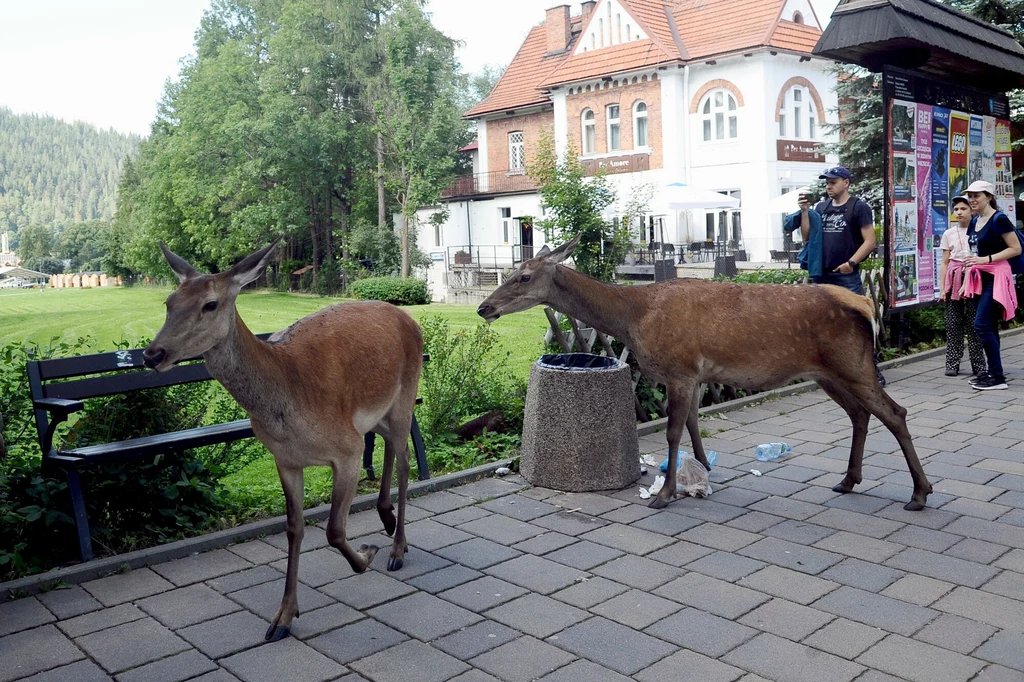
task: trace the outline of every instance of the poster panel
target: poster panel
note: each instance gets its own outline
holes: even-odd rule
[[[943,254],[939,247],[942,234],[954,223],[951,211],[952,198],[962,194],[970,182],[981,179],[994,183],[1000,206],[1015,221],[1008,100],[1006,96],[922,77],[902,70],[886,67],[883,72],[883,87],[886,142],[885,207],[885,274],[889,289],[889,306],[897,308],[927,304],[938,300],[938,273]]]

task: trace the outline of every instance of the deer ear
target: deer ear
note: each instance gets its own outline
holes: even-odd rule
[[[572,253],[578,244],[582,235],[579,233],[576,237],[555,249],[548,257],[549,260],[556,263],[560,263],[566,260]]]
[[[160,240],[159,245],[171,269],[178,278],[180,283],[191,277],[201,274],[195,268],[182,258],[170,250],[164,242]]]
[[[546,257],[551,251],[546,244],[533,256],[536,258]]]
[[[281,237],[277,237],[272,244],[251,254],[231,268],[228,273],[236,285],[241,287],[257,279],[264,271]]]

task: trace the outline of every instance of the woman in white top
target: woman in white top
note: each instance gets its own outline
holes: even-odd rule
[[[945,366],[945,375],[957,376],[964,351],[964,335],[967,335],[972,375],[980,375],[986,371],[986,360],[982,344],[973,324],[976,314],[976,298],[960,297],[966,258],[971,255],[967,234],[972,215],[968,200],[964,195],[953,198],[953,212],[958,222],[952,225],[943,233],[940,244],[943,254],[939,280],[942,284],[942,298],[946,303],[946,328],[947,348]]]

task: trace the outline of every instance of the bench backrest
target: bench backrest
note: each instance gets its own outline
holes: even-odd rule
[[[136,391],[213,380],[202,358],[191,358],[165,372],[157,372],[145,368],[142,355],[144,349],[131,349],[63,358],[30,361],[26,364],[32,400],[56,398],[78,401],[113,395],[131,393]],[[40,445],[49,425],[48,412],[36,408],[34,412]],[[256,335],[263,340],[269,337],[270,333]]]

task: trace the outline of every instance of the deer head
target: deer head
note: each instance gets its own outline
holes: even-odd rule
[[[165,304],[167,311],[165,323],[151,343],[144,349],[143,356],[145,366],[158,371],[166,371],[183,359],[201,355],[220,343],[230,335],[236,324],[235,302],[238,294],[243,286],[253,281],[264,271],[279,238],[269,246],[253,253],[227,271],[212,275],[201,273],[161,242],[160,246],[172,270],[179,279],[179,287],[167,297]]]
[[[478,308],[477,313],[488,322],[493,322],[501,316],[525,310],[534,306],[548,302],[551,289],[554,279],[556,265],[566,260],[577,246],[581,235],[577,236],[552,251],[545,245],[534,258],[523,262],[517,271],[483,301]]]

